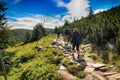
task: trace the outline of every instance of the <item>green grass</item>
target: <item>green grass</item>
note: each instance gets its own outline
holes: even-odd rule
[[[11,47],[7,49],[6,50],[6,56],[5,54],[4,58],[10,58],[9,62],[11,62],[7,68],[9,68],[9,70],[7,72],[8,80],[39,80],[37,79],[41,80],[45,80],[49,79],[54,80],[52,79],[57,80],[61,80],[61,75],[58,73],[57,73],[59,65],[59,64],[63,58],[62,52],[60,50],[49,47],[51,43],[55,38],[55,35],[49,35],[45,37],[40,40],[39,39],[38,45],[43,47],[43,51],[41,52],[35,52],[34,48],[36,47],[36,42],[30,43],[20,46],[15,47]],[[3,80],[3,76],[1,74],[0,76],[0,80]]]

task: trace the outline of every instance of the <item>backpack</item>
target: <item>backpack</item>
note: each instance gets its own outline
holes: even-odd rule
[[[69,35],[70,33],[68,29],[65,29],[64,32],[65,35]]]

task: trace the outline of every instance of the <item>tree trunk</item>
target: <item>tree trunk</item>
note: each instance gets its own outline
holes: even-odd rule
[[[7,80],[7,76],[5,66],[2,55],[3,51],[1,49],[0,51],[0,57],[1,67],[3,71],[4,76],[4,80]]]

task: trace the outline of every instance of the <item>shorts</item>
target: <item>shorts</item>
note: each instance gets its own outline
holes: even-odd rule
[[[65,42],[69,42],[70,36],[68,35],[63,35],[63,41]]]

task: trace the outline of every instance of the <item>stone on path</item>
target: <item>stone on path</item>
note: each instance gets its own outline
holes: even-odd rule
[[[63,50],[65,49],[61,46],[59,46],[60,51],[61,50]]]
[[[103,73],[104,76],[108,76],[116,74],[116,72],[107,72]]]
[[[90,57],[85,57],[85,61],[88,62],[93,62],[93,59]]]
[[[69,54],[70,56],[70,52],[66,51],[64,51],[65,54]]]
[[[106,80],[106,79],[102,74],[101,72],[95,71],[91,74],[98,78],[97,80]]]
[[[105,67],[107,65],[105,64],[96,63],[92,65],[94,66],[92,67],[96,68]]]
[[[71,57],[73,56],[68,56],[69,59],[73,58]],[[68,54],[67,53],[67,55],[68,55]]]
[[[61,65],[60,68],[60,70],[67,70],[67,68],[65,66]]]
[[[87,65],[87,66],[91,66],[92,68],[93,63],[87,62],[86,61]]]
[[[57,46],[55,45],[51,46],[54,48],[57,48]]]
[[[71,52],[71,46],[64,46],[64,49],[69,52]]]
[[[96,68],[90,67],[87,66],[84,71],[90,73],[92,73],[95,69]]]
[[[93,80],[93,78],[91,74],[88,74],[85,78],[84,80]]]
[[[66,57],[69,57],[69,54],[62,54]]]
[[[69,73],[68,71],[64,70],[59,70],[58,73],[60,73],[62,76],[63,80],[74,80],[78,78],[74,76]]]
[[[115,72],[111,73],[107,73],[107,75],[104,75],[110,80],[120,80],[120,74],[118,74]]]
[[[112,76],[107,76],[107,80],[116,80],[116,78]],[[117,78],[117,80],[118,80],[118,79]]]
[[[108,69],[108,67],[101,67],[97,70],[104,72],[106,72]]]
[[[92,44],[90,43],[88,44],[82,45],[82,48],[88,47],[92,47]]]
[[[120,80],[120,74],[116,74],[114,75],[117,80]]]
[[[88,66],[86,62],[85,61],[81,61],[80,63],[85,66]]]

